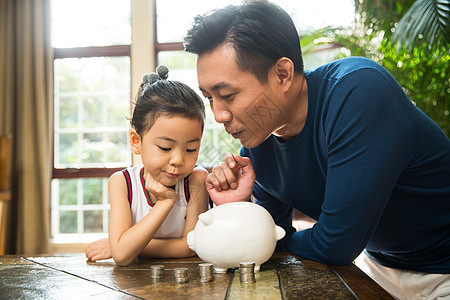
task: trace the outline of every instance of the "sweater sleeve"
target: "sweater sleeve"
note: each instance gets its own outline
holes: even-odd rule
[[[328,264],[344,265],[351,264],[370,240],[380,220],[398,178],[410,159],[415,143],[413,130],[407,113],[409,101],[393,78],[379,70],[368,68],[355,71],[338,80],[329,94],[321,113],[321,120],[325,138],[324,146],[327,155],[326,186],[322,211],[318,220],[313,228],[297,232],[288,237],[288,250],[303,257]]]

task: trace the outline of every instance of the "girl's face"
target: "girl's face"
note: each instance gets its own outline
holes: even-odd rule
[[[200,121],[196,119],[191,119],[179,116],[160,116],[156,120],[150,130],[141,137],[132,129],[130,135],[131,146],[134,153],[140,155],[146,171],[157,181],[166,186],[172,186],[191,173],[197,162],[202,134],[202,125]]]

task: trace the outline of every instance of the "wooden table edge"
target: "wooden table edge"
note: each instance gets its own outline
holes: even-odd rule
[[[358,298],[362,300],[367,299],[367,300],[378,299],[394,299],[392,296],[365,273],[356,266],[353,264],[349,266],[345,266],[329,265],[330,268],[342,281]]]

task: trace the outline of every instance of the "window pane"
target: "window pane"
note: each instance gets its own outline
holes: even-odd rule
[[[83,204],[101,204],[102,202],[102,179],[100,178],[86,178],[88,179],[83,179]]]
[[[107,164],[120,164],[124,157],[130,156],[129,136],[127,132],[116,132],[114,133],[108,133],[106,136],[106,144],[103,150],[106,157]]]
[[[106,163],[102,156],[103,152],[104,142],[102,139],[102,133],[88,133],[83,135],[83,138],[81,147],[81,151],[82,165],[93,165],[97,163],[101,164],[102,162]]]
[[[59,141],[58,145],[55,140],[55,148],[59,145],[59,149],[58,153],[55,152],[55,165],[71,165],[81,162],[77,160],[78,156],[78,141],[77,134],[73,133],[66,134],[62,132],[59,136]]]
[[[98,95],[93,92],[101,90],[109,91],[109,95],[114,96],[113,92],[121,91],[125,89],[129,89],[130,82],[129,77],[130,70],[129,65],[129,57],[94,57],[90,58],[67,58],[55,60],[55,79],[58,91],[66,93],[70,96],[70,92],[79,91],[92,92],[85,95]],[[126,98],[129,98],[128,93]]]
[[[51,26],[52,30],[52,46],[57,48],[118,45],[129,45],[131,42],[131,7],[130,0],[51,0],[52,20]]]
[[[60,99],[59,122],[61,128],[73,128],[77,127],[78,118],[77,103],[77,99],[73,97],[69,96],[65,97],[61,97]]]
[[[106,117],[106,125],[111,126],[118,126],[129,125],[129,121],[127,119],[130,115],[130,101],[129,97],[124,96],[125,100],[119,98],[119,96],[111,95],[106,99],[105,103]],[[126,115],[123,114],[126,113]]]
[[[60,214],[60,233],[76,233],[77,231],[77,212],[75,211],[61,211]]]
[[[108,185],[108,178],[78,178],[74,179],[56,179],[52,180],[52,214],[51,229],[53,242],[67,242],[71,243],[86,242],[91,242],[92,240],[106,237],[108,228],[109,210],[109,203],[107,187]]]
[[[110,163],[126,166],[131,163],[131,153],[128,143],[127,135],[129,128],[129,123],[126,118],[130,113],[130,57],[95,57],[93,58],[68,58],[55,60],[55,167],[59,168],[70,167],[103,167]]]
[[[174,42],[181,42],[183,39],[194,18],[197,14],[204,13],[213,9],[222,7],[228,4],[240,4],[242,0],[196,0],[195,2],[182,0],[157,0],[157,38],[159,43]]]
[[[103,107],[105,100],[106,96],[97,96],[93,95],[93,96],[82,97],[82,102],[83,100],[82,107],[82,126],[86,128],[91,127],[96,128],[94,127],[99,127],[103,125],[103,111],[105,110]]]
[[[99,233],[103,232],[103,220],[102,222],[103,215],[102,211],[85,211],[83,215],[84,219],[84,232],[87,233]]]
[[[62,205],[76,205],[77,203],[77,179],[69,179],[67,180],[60,180],[58,181],[59,185],[59,204]]]

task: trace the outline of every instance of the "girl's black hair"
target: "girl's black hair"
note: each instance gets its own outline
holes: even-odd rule
[[[131,122],[132,126],[141,137],[151,128],[156,120],[160,116],[179,116],[193,119],[197,119],[201,122],[203,130],[205,119],[205,109],[203,101],[199,95],[188,86],[182,82],[160,79],[153,82],[142,83],[139,90]]]

